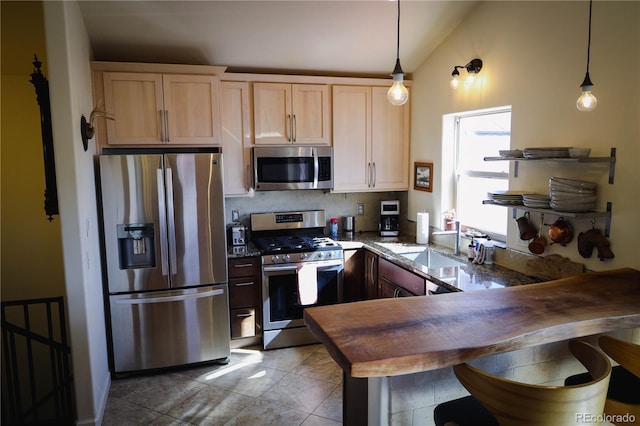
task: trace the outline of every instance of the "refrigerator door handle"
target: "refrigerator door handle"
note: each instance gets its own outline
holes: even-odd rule
[[[177,263],[176,240],[176,234],[175,236],[176,229],[175,225],[174,204],[172,170],[170,167],[166,167],[165,172],[165,181],[167,196],[167,201],[166,199],[167,207],[168,239],[170,255],[169,253],[170,270],[172,275],[177,273]]]
[[[166,199],[164,189],[163,171],[160,167],[157,171],[157,180],[158,202],[158,208],[160,235],[161,263],[162,276],[168,276],[168,253],[166,211]]]
[[[135,298],[125,298],[113,300],[113,304],[126,305],[132,305],[156,303],[161,303],[179,301],[183,301],[193,299],[198,299],[208,297],[223,295],[225,290],[221,289],[215,289],[210,291],[197,293],[155,297]]]

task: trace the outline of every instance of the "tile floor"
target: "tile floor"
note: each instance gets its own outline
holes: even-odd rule
[[[337,425],[342,423],[342,371],[328,354],[321,344],[266,351],[250,348],[232,350],[230,364],[197,366],[159,374],[147,375],[113,380],[102,424],[106,426],[139,425],[293,425],[313,426],[318,425]]]

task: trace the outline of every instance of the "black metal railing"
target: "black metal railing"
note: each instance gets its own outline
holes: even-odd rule
[[[1,302],[2,344],[2,425],[73,425],[75,416],[70,363],[70,349],[67,339],[63,297]]]

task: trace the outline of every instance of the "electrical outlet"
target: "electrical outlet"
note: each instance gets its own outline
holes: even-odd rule
[[[235,222],[239,221],[239,211],[234,209],[233,211],[232,209],[232,221]]]
[[[357,215],[364,215],[364,203],[357,203]]]

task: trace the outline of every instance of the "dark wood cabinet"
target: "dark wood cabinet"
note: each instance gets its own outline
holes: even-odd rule
[[[365,279],[364,288],[364,295],[366,300],[378,298],[378,256],[369,250],[365,250],[364,255],[364,281]]]
[[[228,258],[229,282],[229,294],[230,316],[232,347],[238,347],[257,343],[261,336],[262,321],[261,300],[261,284],[260,261],[259,257]],[[238,341],[234,343],[234,339],[244,339],[247,341]]]
[[[426,295],[425,278],[415,274],[381,257],[378,261],[378,289],[380,298],[387,297],[402,297],[409,296]]]
[[[408,297],[414,296],[416,295],[399,286],[394,283],[387,278],[382,276],[378,276],[379,290],[379,298],[385,298]]]
[[[365,292],[365,269],[364,265],[365,249],[349,249],[343,251],[344,255],[344,267],[343,290],[343,302],[351,302],[363,300]]]

